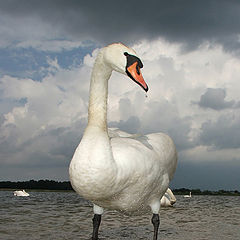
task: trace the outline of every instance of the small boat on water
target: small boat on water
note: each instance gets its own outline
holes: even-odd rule
[[[29,192],[28,194],[25,190],[17,190],[19,191],[14,191],[14,196],[29,196]]]

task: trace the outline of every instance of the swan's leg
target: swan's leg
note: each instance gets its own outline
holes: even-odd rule
[[[153,240],[157,240],[158,238],[158,231],[160,223],[159,214],[153,214],[152,219],[152,223],[154,227],[154,233]]]
[[[97,214],[94,214],[94,216],[92,220],[93,222],[93,227],[92,240],[98,240],[98,232],[101,221],[101,215]]]
[[[94,216],[92,220],[93,222],[93,227],[92,240],[98,240],[98,232],[101,221],[101,216],[103,213],[103,208],[100,207],[96,205],[93,206]]]
[[[158,238],[158,231],[160,223],[159,213],[160,207],[160,201],[158,200],[154,202],[150,205],[150,206],[152,210],[153,214],[152,219],[152,223],[154,227],[154,233],[153,240],[157,240]]]

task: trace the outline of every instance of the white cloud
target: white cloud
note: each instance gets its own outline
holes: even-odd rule
[[[216,164],[219,163],[217,162],[228,164],[226,163],[230,162],[234,161],[239,162],[239,160],[240,148],[236,149],[220,149],[216,151],[216,150],[211,149],[210,150],[208,146],[198,146],[194,148],[192,148],[187,150],[182,153],[183,161],[195,163],[206,162],[212,162]]]
[[[46,168],[48,164],[55,162],[56,166],[65,161],[65,169],[68,161],[66,153],[70,159],[69,151],[54,153],[54,149],[66,148],[67,145],[73,153],[74,142],[70,139],[76,140],[75,134],[79,139],[84,127],[84,122],[82,119],[86,118],[87,110],[88,89],[90,74],[90,68],[85,65],[70,69],[61,69],[55,60],[53,60],[49,69],[50,73],[41,82],[30,79],[21,79],[5,76],[0,79],[0,89],[2,101],[13,101],[18,102],[22,99],[26,99],[21,106],[13,106],[4,116],[0,130],[0,145],[1,151],[0,158],[2,163],[9,164],[14,164],[18,166],[32,166],[37,165],[42,161],[49,162],[42,168]],[[66,129],[62,135],[56,134],[52,134],[52,130],[60,131],[57,129]],[[79,121],[83,123],[81,127],[75,124]],[[73,136],[65,143],[68,135]],[[51,70],[54,66],[54,71]],[[67,175],[63,177],[67,178]]]
[[[204,123],[211,121],[211,128],[216,132],[220,126],[218,120],[223,113],[238,119],[240,115],[239,109],[223,109],[221,113],[200,108],[191,101],[198,101],[207,88],[217,88],[226,89],[227,93],[226,101],[233,100],[239,103],[239,96],[240,84],[238,78],[240,74],[240,60],[222,50],[221,46],[210,46],[206,43],[199,48],[191,52],[183,52],[181,46],[158,39],[150,42],[144,41],[133,46],[144,63],[143,74],[145,79],[149,86],[149,92],[146,98],[143,90],[127,77],[114,72],[109,83],[109,100],[108,119],[111,123],[129,130],[148,132],[165,131],[172,136],[178,147],[181,159],[185,158],[200,161],[207,159],[211,161],[220,156],[236,159],[240,148],[236,148],[231,152],[227,146],[214,149],[207,148],[199,137],[203,130]],[[88,100],[89,83],[91,71],[98,49],[86,55],[81,65],[66,69],[62,69],[59,65],[57,59],[47,59],[50,66],[48,75],[40,81],[3,76],[0,80],[0,90],[2,102],[10,100],[16,103],[15,107],[11,102],[8,110],[1,121],[0,142],[1,149],[6,148],[6,143],[11,153],[3,152],[0,157],[6,162],[28,164],[32,161],[37,165],[46,158],[49,163],[59,164],[66,168],[72,152],[78,142],[86,124]],[[232,124],[231,133],[237,134],[233,128],[238,124]],[[210,139],[215,143],[213,134]],[[32,159],[36,152],[36,160]]]

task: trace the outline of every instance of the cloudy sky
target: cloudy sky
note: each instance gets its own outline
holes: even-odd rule
[[[88,91],[92,66],[99,48],[113,42],[123,42],[136,50],[144,65],[143,74],[149,88],[147,98],[141,88],[125,76],[115,73],[110,80],[108,118],[109,125],[133,133],[165,132],[171,136],[176,144],[179,156],[178,167],[171,188],[187,188],[240,190],[240,27],[240,5],[238,1],[211,0],[205,1],[135,1],[76,1],[72,0],[64,1],[57,0],[27,1],[8,0],[0,2],[0,180],[20,180],[41,179],[68,180],[68,166],[74,151],[80,140],[87,121]]]

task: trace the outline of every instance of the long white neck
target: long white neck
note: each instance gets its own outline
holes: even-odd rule
[[[117,172],[107,131],[107,107],[108,85],[108,81],[111,75],[112,70],[104,61],[102,52],[100,51],[94,65],[91,78],[89,103],[88,114],[88,124],[81,141],[75,152],[69,168],[70,177],[73,188],[86,198],[92,200],[105,197],[109,194],[113,194],[114,189],[113,188],[114,180]]]
[[[97,127],[105,131],[107,130],[107,108],[108,86],[108,81],[111,75],[112,71],[112,69],[106,64],[105,64],[102,53],[101,51],[98,55],[94,65],[91,78],[90,89],[89,105],[88,112],[88,126],[92,126]]]

